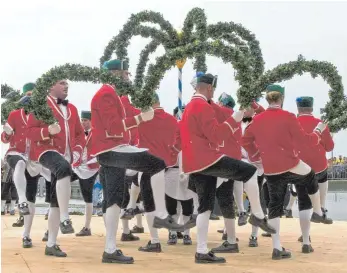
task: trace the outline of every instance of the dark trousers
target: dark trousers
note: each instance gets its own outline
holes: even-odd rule
[[[128,191],[128,186],[126,185],[125,176],[126,169],[134,170],[143,173],[144,179],[141,179],[141,185],[140,183],[144,206],[146,212],[150,212],[155,210],[152,190],[150,178],[154,175],[165,169],[165,162],[145,151],[137,153],[123,153],[111,151],[98,155],[98,161],[101,165],[100,170],[100,181],[103,187],[104,199],[104,207],[107,208],[115,204],[121,208],[125,208],[126,199],[126,195]]]
[[[18,198],[18,196],[16,188],[12,180],[6,183],[3,183],[1,190],[1,200],[17,200]]]
[[[49,201],[51,207],[59,207],[56,191],[56,185],[57,181],[64,178],[72,175],[72,171],[70,163],[61,155],[59,153],[52,151],[48,151],[40,156],[39,162],[42,166],[50,170],[52,178],[51,177],[50,194],[46,193],[46,201]]]
[[[79,180],[79,183],[83,198],[86,204],[87,203],[92,203],[93,187],[98,173],[95,173],[94,175],[87,179],[80,179],[76,173],[72,173],[74,174],[71,177],[71,181]]]
[[[267,184],[269,192],[270,197],[269,208],[269,219],[281,217],[283,211],[284,201],[287,189],[289,183],[295,185],[297,191],[298,197],[299,211],[304,210],[311,209],[312,207],[311,201],[309,195],[315,194],[318,190],[318,185],[317,180],[313,171],[312,170],[309,174],[305,175],[300,175],[289,172],[284,173],[276,175],[267,175]]]
[[[199,201],[198,213],[202,213],[209,210],[213,212],[215,196],[217,196],[221,211],[225,218],[235,218],[235,212],[233,206],[233,181],[236,180],[246,182],[254,175],[257,170],[253,165],[231,158],[225,156],[211,166],[199,172],[190,174],[189,177],[189,188],[197,193]],[[216,190],[217,177],[228,179],[228,182],[225,182]]]
[[[169,215],[176,215],[177,213],[177,205],[178,201],[180,201],[180,202],[182,209],[182,214],[185,216],[191,216],[193,213],[193,199],[184,200],[178,200],[171,197],[166,194],[165,195],[166,210],[167,209]]]
[[[21,156],[17,155],[7,155],[6,158],[6,160],[12,170],[14,170],[16,165],[19,162],[17,161],[23,160],[25,163],[25,161]]]

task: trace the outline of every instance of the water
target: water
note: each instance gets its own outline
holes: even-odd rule
[[[347,182],[346,180],[343,180],[339,181],[333,181],[329,182],[329,189],[327,198],[326,205],[328,212],[329,217],[333,219],[334,220],[342,220],[347,221]],[[297,205],[296,203],[293,207],[293,215],[294,217],[298,217],[298,212]]]

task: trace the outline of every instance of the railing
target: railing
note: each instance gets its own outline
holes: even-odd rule
[[[328,168],[328,179],[331,180],[347,180],[347,164],[340,164],[338,165],[334,165]]]

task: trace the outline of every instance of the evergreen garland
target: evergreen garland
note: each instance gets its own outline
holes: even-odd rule
[[[113,76],[109,71],[99,69],[99,68],[84,66],[76,64],[66,64],[51,69],[40,77],[36,82],[36,87],[33,91],[31,101],[34,111],[35,117],[47,124],[52,124],[56,122],[51,109],[48,105],[46,101],[47,92],[57,81],[65,79],[73,81],[79,81],[97,83],[105,83],[117,85],[117,93],[134,95],[134,89],[131,83],[123,81],[121,78]]]

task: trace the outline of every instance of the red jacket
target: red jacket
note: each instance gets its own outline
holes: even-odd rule
[[[241,160],[242,157],[241,152],[241,142],[242,132],[241,123],[240,121],[238,128],[239,128],[234,134],[230,134],[230,137],[226,139],[223,146],[220,147],[220,151],[228,156],[233,158],[236,159]],[[216,118],[219,123],[223,123],[225,121],[230,117],[231,117],[234,112],[233,109],[224,106],[220,106],[216,104],[212,101],[211,104],[214,110],[215,110]]]
[[[328,163],[326,157],[326,152],[332,151],[334,147],[334,142],[330,134],[328,126],[322,133],[321,138],[319,145],[313,147],[312,145],[304,145],[300,142],[296,143],[300,159],[306,163],[317,173],[324,171],[328,167]],[[305,132],[308,133],[312,132],[317,125],[321,120],[311,115],[299,115],[298,120]]]
[[[178,129],[178,123],[175,117],[165,112],[163,108],[157,107],[159,108],[154,108],[154,118],[147,122],[142,123],[138,126],[139,140],[138,148],[148,148],[150,153],[164,160],[167,167],[175,166],[177,162],[177,155],[175,159],[172,155],[172,147],[175,143],[176,139],[176,133]]]
[[[129,129],[137,127],[137,119],[133,116],[126,117],[126,113],[120,98],[113,87],[105,83],[94,96],[91,103],[92,129],[93,136],[92,141],[91,155],[95,156],[99,154],[113,150],[115,147],[130,143],[130,138]]]
[[[129,98],[125,95],[126,96],[121,96],[121,100],[124,108],[125,110],[126,117],[132,117],[141,113],[141,111],[133,106],[130,102]],[[138,128],[136,127],[129,129],[130,137],[130,145],[137,146],[139,141],[138,136]]]
[[[27,117],[23,108],[18,110],[15,110],[11,112],[8,118],[7,123],[12,127],[13,131],[14,131],[12,135],[8,135],[4,132],[2,132],[1,137],[2,142],[5,143],[10,143],[10,146],[6,153],[6,154],[10,152],[16,152],[24,154],[26,151],[26,137]]]
[[[251,162],[259,161],[261,156],[265,174],[278,174],[283,173],[293,168],[299,163],[299,159],[295,143],[299,142],[310,146],[318,145],[320,140],[320,134],[316,132],[312,132],[308,134],[303,130],[295,115],[279,108],[269,108],[264,112],[253,117],[252,121],[245,130],[242,140],[242,144],[247,152]]]
[[[92,140],[92,131],[90,131],[88,135],[88,136],[85,137],[86,141],[84,153],[86,149],[86,162],[87,162],[94,158],[91,154]],[[99,164],[97,162],[95,163],[87,164],[88,168],[91,169],[97,169],[99,168]]]
[[[221,124],[217,121],[215,113],[212,106],[207,101],[205,97],[201,95],[194,95],[186,107],[180,123],[180,130],[182,142],[182,155],[183,171],[186,173],[192,173],[201,171],[211,166],[224,156],[224,155],[220,148],[230,136],[230,132],[234,133],[238,131],[238,127],[239,125],[231,116]]]
[[[64,119],[64,115],[54,98],[47,96],[47,100],[48,106],[52,109],[54,117],[56,118],[61,128],[60,133],[50,136],[48,129],[48,125],[41,121],[37,120],[33,114],[29,115],[27,127],[27,137],[31,142],[30,153],[29,158],[34,161],[39,161],[41,155],[48,151],[55,151],[64,156],[67,146],[70,148],[71,164],[72,162],[73,151],[77,151],[82,156],[83,149],[85,145],[85,134],[81,124],[77,109],[74,105],[70,103],[66,106],[68,115],[66,120]]]

